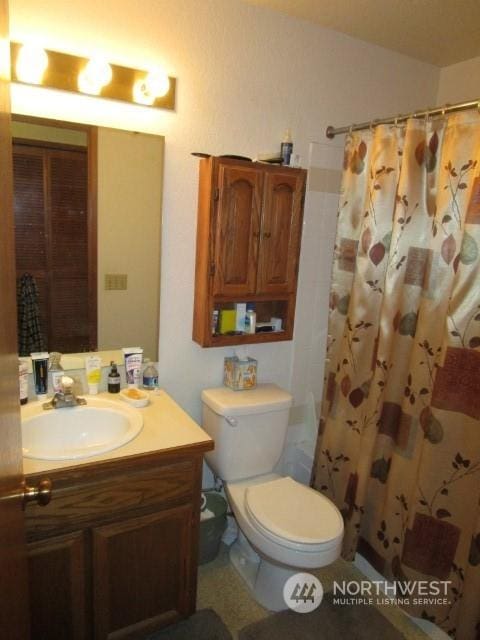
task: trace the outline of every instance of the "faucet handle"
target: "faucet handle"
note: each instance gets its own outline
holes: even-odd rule
[[[60,381],[62,390],[64,394],[68,393],[72,393],[72,389],[74,382],[74,381],[71,377],[67,376],[62,376]]]

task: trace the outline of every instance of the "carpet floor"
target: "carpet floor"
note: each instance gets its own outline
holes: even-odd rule
[[[242,579],[231,564],[228,555],[228,548],[222,545],[219,556],[212,562],[199,567],[197,602],[197,609],[212,608],[217,612],[233,636],[237,640],[240,630],[251,624],[276,615],[260,606],[253,598]],[[428,636],[400,609],[394,606],[366,607],[362,608],[361,625],[368,627],[363,621],[366,610],[373,609],[400,633],[398,637],[408,640],[428,640]],[[332,591],[333,580],[366,580],[365,576],[352,564],[340,559],[327,567],[312,572],[321,582],[327,599],[327,593]],[[370,640],[387,640],[387,636],[369,634]],[[357,636],[347,636],[337,633],[336,638],[354,640]],[[298,618],[306,614],[293,614]],[[317,633],[316,640],[323,638]],[[190,640],[197,640],[193,635]]]
[[[161,631],[149,636],[147,640],[232,640],[232,636],[221,619],[216,612],[211,609],[204,609],[197,612],[189,618],[181,621]]]
[[[373,639],[390,640],[401,640],[405,637],[374,607],[359,605],[335,605],[331,594],[326,594],[318,608],[310,613],[297,613],[293,611],[284,611],[271,615],[264,619],[248,625],[239,632],[239,640],[336,640],[345,638],[351,640],[369,640]]]

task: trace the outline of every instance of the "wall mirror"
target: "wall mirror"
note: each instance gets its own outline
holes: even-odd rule
[[[19,355],[27,355],[37,349],[67,353],[91,351],[107,351],[125,346],[143,346],[145,357],[158,360],[162,181],[163,177],[164,137],[109,128],[12,115],[12,125],[17,286],[17,302],[19,322]],[[33,302],[37,291],[38,305]]]

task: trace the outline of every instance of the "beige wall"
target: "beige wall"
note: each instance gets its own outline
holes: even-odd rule
[[[98,128],[98,181],[101,186],[98,195],[98,349],[103,350],[126,346],[140,346],[144,348],[144,356],[157,361],[158,343],[158,324],[160,289],[161,213],[164,139],[158,136],[104,128]],[[105,276],[107,274],[127,274],[127,290],[105,290]]]
[[[478,100],[480,97],[480,56],[472,59],[440,69],[440,77],[437,104],[442,105],[448,102],[451,103]]]
[[[302,166],[307,166],[310,141],[325,141],[324,132],[327,125],[341,125],[411,110],[436,102],[439,69],[310,23],[234,0],[102,0],[71,1],[10,0],[10,30],[12,39],[19,41],[32,37],[44,43],[46,47],[80,55],[95,51],[120,64],[142,67],[163,63],[167,71],[178,78],[176,110],[170,112],[39,89],[12,87],[12,101],[16,111],[89,122],[164,135],[166,143],[162,241],[160,348],[160,383],[194,418],[201,419],[200,389],[221,384],[223,357],[232,353],[232,348],[202,349],[191,341],[198,173],[198,161],[189,154],[194,151],[251,155],[261,152],[277,151],[285,128],[291,127],[295,152],[302,156]],[[309,371],[298,363],[293,371],[293,342],[256,345],[248,351],[259,360],[259,379],[292,388],[293,374],[297,385],[302,385]],[[316,258],[330,248],[320,237],[320,245],[305,244],[304,261],[313,269],[322,268]],[[299,324],[316,302],[304,297],[296,309]],[[331,144],[342,145],[341,138]]]
[[[87,135],[85,131],[75,130],[57,127],[53,127],[18,121],[12,121],[12,137],[32,140],[45,141],[87,147]]]

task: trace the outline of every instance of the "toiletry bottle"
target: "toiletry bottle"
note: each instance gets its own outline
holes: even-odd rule
[[[26,362],[19,360],[19,394],[20,404],[23,405],[28,402],[28,366]]]
[[[61,360],[62,354],[58,352],[50,352],[49,369],[51,373],[52,385],[53,394],[57,393],[61,391],[61,379],[64,374],[63,368],[61,364]]]
[[[256,318],[255,305],[252,303],[247,303],[247,309],[245,319],[245,332],[249,334],[255,334],[256,324]]]
[[[158,387],[158,371],[152,363],[148,363],[146,367],[143,372],[143,386],[145,389],[152,390]]]
[[[32,369],[37,400],[42,401],[46,400],[48,392],[48,372],[49,352],[35,352],[31,353]]]
[[[97,355],[86,356],[85,360],[86,376],[88,388],[88,393],[92,395],[98,394],[100,382],[101,382],[101,366],[102,364],[101,357]]]
[[[137,389],[141,381],[141,370],[143,359],[143,348],[139,347],[126,347],[128,348],[121,348],[124,356],[125,370],[125,376],[128,388],[136,387]]]
[[[220,310],[217,309],[213,310],[212,319],[212,328],[211,326],[212,331],[212,335],[216,334],[218,329],[219,315],[219,311]]]
[[[120,393],[120,376],[115,362],[111,361],[110,365],[111,369],[108,376],[108,393]]]
[[[281,143],[281,150],[280,154],[282,158],[282,164],[287,166],[290,164],[290,160],[293,149],[293,143],[291,138],[291,134],[289,128],[285,132],[283,139]]]

